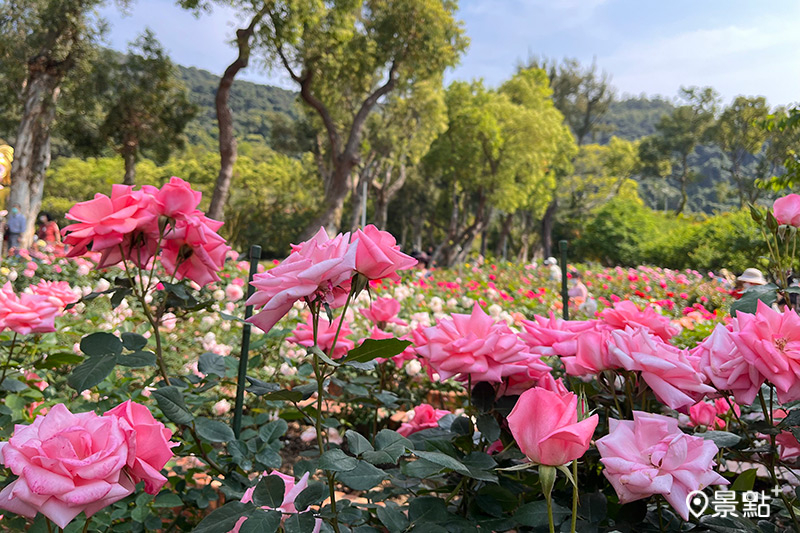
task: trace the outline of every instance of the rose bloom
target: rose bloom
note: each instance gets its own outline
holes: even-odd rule
[[[726,425],[725,421],[717,417],[717,407],[713,404],[703,401],[701,401],[692,406],[689,410],[690,421],[690,425],[695,426],[704,426],[713,429],[723,429]]]
[[[780,459],[786,461],[800,457],[800,443],[790,431],[783,431],[775,437]],[[777,424],[788,415],[783,409],[777,409],[773,411],[773,420],[775,424]]]
[[[691,406],[708,394],[716,391],[704,383],[705,378],[696,368],[697,358],[690,355],[688,351],[679,349],[650,334],[645,328],[618,330],[611,333],[612,340],[609,344],[609,351],[620,363],[623,368],[630,371],[639,371],[643,379],[653,391],[658,400],[674,410]]]
[[[333,359],[337,359],[344,356],[355,347],[354,342],[346,337],[353,334],[346,320],[343,324],[334,348],[334,353],[330,353],[337,331],[340,322],[343,318],[329,322],[326,316],[320,317],[317,332],[317,344],[323,352]],[[313,329],[313,316],[309,313],[305,323],[299,324],[295,329],[292,336],[285,339],[289,342],[308,347],[314,346]]]
[[[348,234],[329,239],[323,227],[311,240],[293,246],[293,250],[287,259],[272,269],[254,276],[253,285],[257,291],[247,300],[246,305],[252,305],[262,310],[248,320],[264,331],[269,331],[282,317],[288,313],[295,301],[305,299],[322,301],[333,307],[342,306],[350,289],[350,280],[354,275],[357,242],[348,243]]]
[[[458,375],[460,380],[466,380],[469,376],[474,384],[480,381],[499,382],[505,377],[525,372],[530,354],[526,346],[508,327],[505,323],[497,323],[488,316],[479,305],[475,304],[471,315],[459,314],[452,314],[451,318],[440,319],[436,326],[427,328],[414,334],[422,342],[417,344],[416,351],[443,380]]]
[[[525,371],[510,375],[505,380],[506,386],[500,389],[500,394],[510,396],[519,395],[531,388],[535,386],[543,387],[542,382],[548,378],[552,379],[551,373],[552,369],[549,365],[542,361],[538,354],[531,354],[524,362],[526,366]]]
[[[403,422],[396,432],[406,437],[413,433],[427,429],[438,427],[438,421],[443,417],[451,413],[447,410],[439,410],[428,404],[422,404],[415,407],[412,415],[407,422]]]
[[[30,288],[33,294],[35,294],[48,297],[52,302],[62,309],[70,304],[78,301],[80,297],[70,286],[68,282],[64,281],[53,281],[41,280],[35,285],[31,285]]]
[[[371,280],[387,278],[399,282],[397,271],[411,269],[417,264],[417,260],[401,252],[394,237],[389,232],[383,231],[371,224],[353,233],[352,242],[358,242],[356,255],[355,270]]]
[[[580,332],[596,329],[597,321],[590,320],[584,321],[565,321],[552,315],[548,318],[534,314],[534,321],[523,320],[522,325],[524,330],[520,335],[532,352],[545,356],[575,356],[577,348],[577,338]]]
[[[232,302],[235,302],[241,299],[244,295],[244,291],[242,287],[234,283],[228,285],[225,289],[225,294],[228,300]]]
[[[176,219],[188,216],[195,213],[202,198],[202,192],[193,190],[188,182],[178,177],[172,176],[169,181],[160,188],[148,185],[142,187],[143,191],[152,196],[153,200],[153,204],[152,208],[155,213],[171,218]]]
[[[775,218],[779,224],[800,227],[800,195],[796,194],[790,194],[776,200],[773,205],[773,213]]]
[[[783,313],[776,311],[759,300],[755,315],[739,312],[737,315],[739,331],[734,339],[745,360],[754,367],[776,387],[778,400],[782,404],[800,399],[800,317],[793,309],[788,309]]]
[[[522,394],[507,419],[510,430],[521,450],[533,463],[555,466],[564,465],[583,456],[589,447],[590,441],[598,422],[598,415],[593,415],[578,422],[578,397],[569,391],[557,392],[537,387],[528,390]]]
[[[739,350],[736,339],[739,327],[739,320],[735,317],[730,324],[730,329],[720,324],[716,325],[711,334],[690,353],[700,357],[699,369],[708,379],[715,388],[721,391],[728,391],[734,396],[736,403],[744,405],[752,405],[765,378],[754,365],[750,364],[745,358],[743,352]],[[742,313],[736,314],[741,317]]]
[[[306,472],[300,480],[296,481],[294,477],[277,471],[270,473],[264,472],[264,475],[271,475],[280,477],[284,483],[284,497],[280,506],[274,509],[266,506],[263,509],[280,511],[285,514],[296,514],[297,510],[294,503],[299,494],[308,487],[308,481],[310,473]],[[252,502],[255,486],[247,488],[241,500],[244,503]],[[236,523],[234,527],[229,533],[238,533],[247,518],[242,516]],[[320,518],[316,518],[315,526],[311,533],[318,533],[321,531],[322,521]]]
[[[172,448],[180,444],[169,441],[173,433],[160,422],[154,419],[149,409],[145,406],[128,400],[105,413],[105,416],[116,416],[124,420],[131,429],[125,432],[129,435],[129,441],[133,443],[133,453],[129,454],[127,464],[131,476],[134,482],[145,481],[145,492],[156,495],[167,481],[160,471],[173,456]]]
[[[27,293],[15,294],[9,281],[0,289],[0,328],[9,329],[21,335],[33,333],[55,332],[54,319],[60,311],[60,307],[54,303],[46,296]]]
[[[661,338],[662,340],[667,341],[678,333],[677,329],[671,326],[669,318],[658,313],[652,307],[648,306],[643,310],[639,310],[635,303],[628,300],[624,300],[614,304],[613,308],[605,309],[601,314],[603,321],[609,326],[615,329],[624,329],[629,326],[634,328],[638,326],[646,329],[651,333]]]
[[[400,302],[393,298],[389,297],[387,298],[375,298],[371,303],[369,309],[358,309],[361,314],[380,328],[384,329],[387,324],[391,323],[403,326],[407,326],[406,322],[398,318],[401,307]]]
[[[57,404],[44,416],[37,416],[31,425],[15,425],[14,434],[8,442],[0,444],[0,454],[3,464],[19,477],[0,491],[0,508],[32,519],[40,511],[62,529],[82,511],[88,517],[107,506],[133,493],[135,484],[124,470],[131,452],[126,434],[126,424],[115,417],[101,417],[93,412],[73,414],[62,404]]]
[[[561,358],[567,374],[573,376],[584,376],[595,375],[604,370],[620,368],[620,363],[609,349],[610,331],[598,329],[596,330],[587,330],[579,333],[576,338],[576,348],[574,356]]]
[[[217,274],[224,264],[227,253],[230,249],[225,240],[216,233],[223,223],[205,217],[202,212],[198,211],[190,216],[177,220],[172,228],[166,234],[162,243],[162,252],[161,259],[166,272],[175,273],[177,279],[189,279],[202,286],[220,279]]]
[[[728,481],[713,470],[714,458],[719,450],[713,441],[686,434],[679,430],[677,419],[634,410],[634,421],[609,420],[610,433],[596,442],[604,467],[604,474],[614,488],[622,504],[648,497],[655,494],[661,494],[685,521],[689,519],[689,511],[686,499],[690,492],[703,489],[711,485],[728,485]]]

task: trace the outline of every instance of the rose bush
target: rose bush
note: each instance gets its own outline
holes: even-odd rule
[[[68,258],[48,249],[31,251],[1,264],[0,330],[0,437],[2,526],[12,531],[61,526],[70,531],[280,531],[393,532],[410,531],[781,531],[795,527],[794,471],[799,454],[800,416],[795,405],[793,311],[780,308],[791,292],[780,285],[745,295],[728,315],[730,287],[714,273],[678,272],[650,267],[606,269],[575,265],[597,306],[569,309],[576,320],[562,321],[559,289],[546,270],[488,263],[441,271],[416,269],[391,236],[372,227],[329,237],[324,231],[293,247],[286,260],[254,264],[253,295],[246,298],[251,267],[226,249],[218,225],[196,209],[202,199],[187,182],[174,178],[160,188],[114,188],[111,194],[76,206],[65,232],[73,247]],[[741,500],[737,516],[691,515],[686,495],[723,488],[771,494],[768,519],[745,516]],[[758,210],[769,238],[793,240],[793,234]],[[246,302],[255,306],[256,316],[244,321]],[[251,339],[246,358],[239,352],[243,337]]]

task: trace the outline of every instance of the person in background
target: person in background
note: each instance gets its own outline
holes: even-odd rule
[[[767,282],[761,271],[755,268],[748,268],[736,279],[737,283],[733,290],[732,289],[731,294],[735,299],[739,299],[749,287],[765,285]]]
[[[558,266],[557,260],[553,257],[549,257],[544,261],[544,265],[548,267],[549,271],[549,279],[552,281],[561,282],[562,278],[561,270]]]
[[[61,243],[60,231],[58,225],[52,218],[50,214],[46,212],[42,212],[39,217],[39,221],[40,225],[37,234],[37,238],[44,241],[49,245]]]
[[[27,222],[25,216],[21,213],[19,204],[13,204],[11,210],[7,223],[7,227],[9,236],[9,250],[17,250],[20,245],[20,239],[25,230]]]
[[[587,286],[582,281],[580,272],[575,271],[571,272],[572,287],[569,289],[568,294],[572,303],[577,306],[581,306],[587,299],[589,295]]]

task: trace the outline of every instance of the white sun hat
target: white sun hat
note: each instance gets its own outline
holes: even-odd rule
[[[765,285],[767,282],[763,275],[761,271],[755,268],[747,268],[742,275],[737,278],[738,282],[739,281],[750,283],[756,285]]]
[[[545,265],[555,265],[557,264],[557,260],[554,257],[550,256],[552,257],[548,257],[544,262]]]

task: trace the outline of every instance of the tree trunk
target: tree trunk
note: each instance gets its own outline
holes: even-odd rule
[[[333,234],[337,232],[340,225],[344,205],[347,195],[350,191],[348,185],[348,178],[354,164],[350,164],[338,164],[335,169],[329,181],[329,187],[325,195],[322,210],[318,216],[308,225],[301,237],[301,240],[306,240],[313,236],[323,226],[329,234]]]
[[[500,258],[506,248],[507,242],[510,235],[512,225],[513,221],[513,214],[506,214],[501,225],[501,232],[496,251],[496,256]]]
[[[250,55],[250,41],[256,26],[269,8],[269,3],[265,3],[261,10],[254,15],[248,27],[236,30],[238,50],[239,54],[236,60],[227,67],[220,81],[215,100],[219,132],[220,168],[210,204],[207,214],[210,219],[223,220],[225,208],[233,175],[233,169],[238,155],[237,144],[233,127],[233,115],[228,103],[231,89],[234,79],[239,71],[247,67]]]
[[[55,116],[60,84],[63,78],[63,71],[48,66],[47,59],[41,57],[29,63],[29,72],[24,94],[24,110],[16,138],[14,160],[12,164],[9,205],[19,204],[21,213],[26,217],[26,229],[22,237],[21,245],[27,247],[32,241],[36,221],[41,205],[45,175],[51,161],[51,129]]]
[[[355,232],[360,227],[362,202],[363,182],[368,178],[362,174],[354,180],[355,184],[352,190],[351,197],[351,201],[352,207],[350,225],[350,231]]]
[[[552,256],[552,232],[558,205],[557,199],[555,196],[547,208],[541,222],[541,233],[543,257],[546,258]]]
[[[136,153],[136,147],[127,141],[124,145],[122,155],[123,155],[125,170],[123,184],[132,186],[135,185],[135,175]]]
[[[687,187],[688,179],[688,166],[687,157],[688,156],[684,155],[682,161],[682,173],[680,178],[681,196],[681,200],[679,205],[675,213],[677,215],[681,214],[684,210],[688,199]]]
[[[382,189],[374,196],[375,218],[375,227],[385,231],[388,217],[388,201],[385,196],[384,192]]]

